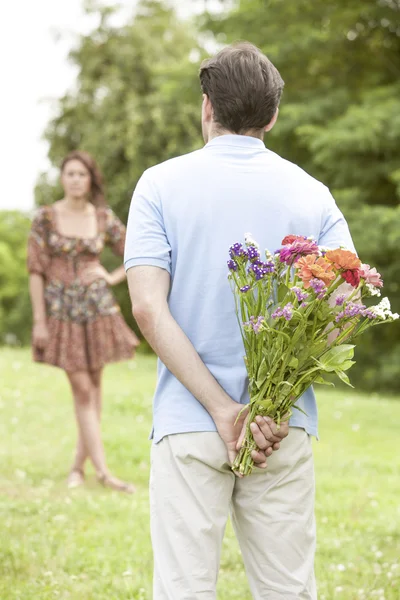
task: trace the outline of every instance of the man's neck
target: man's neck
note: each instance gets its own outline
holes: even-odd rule
[[[225,135],[239,135],[249,137],[253,137],[262,141],[263,141],[265,132],[264,130],[249,130],[245,132],[238,134],[235,132],[220,128],[212,127],[209,135],[208,142],[217,137]]]

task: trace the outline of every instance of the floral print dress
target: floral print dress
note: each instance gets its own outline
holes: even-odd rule
[[[44,350],[33,348],[34,361],[51,364],[70,372],[79,371],[96,371],[108,363],[132,358],[139,340],[123,319],[120,309],[107,283],[102,278],[89,285],[84,285],[81,279],[82,272],[90,265],[100,264],[100,255],[105,245],[110,246],[116,255],[123,256],[125,239],[125,227],[109,207],[97,208],[98,234],[93,238],[66,237],[57,231],[54,209],[51,205],[39,208],[33,222],[28,243],[28,271],[42,276],[44,280],[44,290],[49,340]]]

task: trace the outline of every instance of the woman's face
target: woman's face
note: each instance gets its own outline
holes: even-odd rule
[[[90,193],[91,185],[91,179],[89,171],[81,161],[74,159],[72,159],[66,163],[61,174],[61,182],[66,196],[76,198],[86,197]]]

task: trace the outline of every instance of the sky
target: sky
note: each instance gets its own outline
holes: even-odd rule
[[[30,211],[34,204],[33,190],[38,174],[50,168],[47,158],[47,145],[41,138],[46,125],[55,112],[56,100],[74,85],[76,70],[67,60],[68,52],[74,46],[78,33],[88,33],[96,24],[92,18],[84,14],[82,0],[7,0],[2,8],[2,17],[0,21],[0,75],[2,84],[0,98],[0,174],[2,185],[0,196],[0,209],[14,209]],[[181,15],[185,16],[204,8],[205,0],[174,0]],[[122,9],[115,19],[122,24],[134,9],[136,0],[119,0]],[[218,0],[208,0],[208,8],[218,8]],[[107,4],[114,4],[116,0],[108,0]]]

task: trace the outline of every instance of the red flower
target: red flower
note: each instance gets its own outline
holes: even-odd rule
[[[347,270],[342,273],[342,277],[344,278],[346,282],[350,284],[354,287],[357,288],[360,282],[360,271],[357,269],[354,270]]]
[[[291,234],[284,237],[284,238],[281,243],[283,245],[291,244],[296,241],[300,241],[304,242],[306,238],[303,236],[299,236]]]

